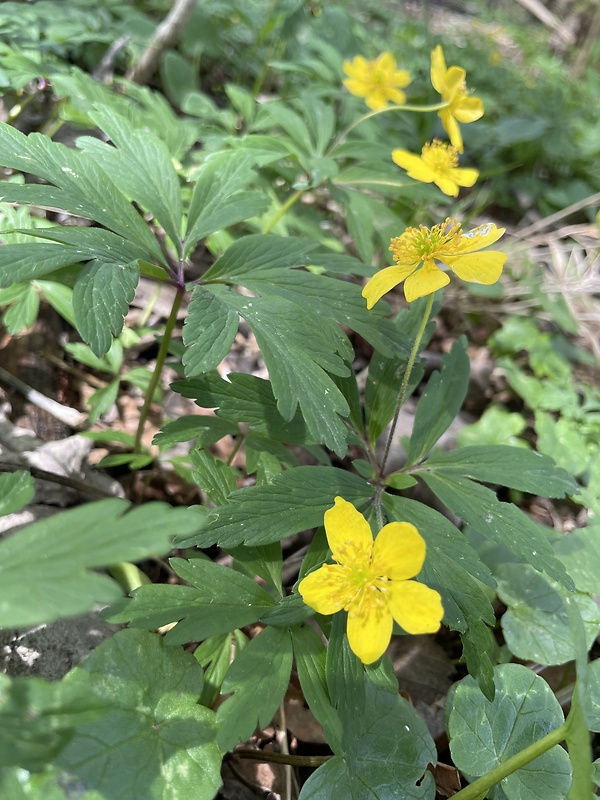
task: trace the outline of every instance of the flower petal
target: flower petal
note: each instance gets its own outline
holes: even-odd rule
[[[361,513],[349,502],[338,496],[335,500],[335,506],[325,511],[324,522],[327,539],[334,560],[344,565],[350,563],[353,567],[369,563],[373,546],[373,539],[370,526]]]
[[[388,605],[394,619],[407,633],[414,634],[435,633],[439,628],[444,612],[440,596],[438,592],[416,581],[403,581],[397,583],[393,582],[388,590]]]
[[[385,525],[376,537],[373,552],[372,571],[379,576],[384,576],[392,580],[404,580],[415,577],[420,571],[424,563],[426,552],[426,543],[415,526],[407,522],[392,522]]]
[[[392,615],[385,604],[374,608],[371,613],[363,614],[355,613],[350,607],[347,626],[347,634],[350,647],[362,662],[366,664],[374,662],[385,652],[391,637],[393,624]]]
[[[416,264],[387,267],[379,271],[367,282],[362,291],[362,295],[367,301],[367,308],[371,309],[382,296],[399,284],[417,268],[418,262]]]
[[[397,149],[392,152],[392,159],[397,165],[406,170],[409,177],[422,182],[427,183],[434,181],[436,173],[429,165],[425,163],[421,157],[404,150]]]
[[[387,99],[391,102],[396,105],[403,105],[406,101],[406,94],[402,90],[394,88],[388,88],[386,92]]]
[[[396,69],[396,62],[392,54],[388,51],[384,51],[374,60],[373,64],[374,68],[383,71],[393,73]]]
[[[476,97],[463,97],[453,105],[453,114],[459,122],[466,124],[480,119],[484,113],[484,108],[481,99]]]
[[[384,108],[388,105],[387,89],[382,89],[374,91],[370,86],[369,91],[364,95],[365,99],[365,104],[375,112]],[[356,94],[356,91],[351,93]]]
[[[453,179],[449,177],[450,171],[446,174],[436,174],[434,178],[434,182],[443,193],[449,196],[456,197],[459,192],[457,183]]]
[[[497,228],[493,223],[488,223],[477,227],[462,235],[458,252],[462,255],[463,254],[480,250],[496,242],[505,232],[505,228]]]
[[[452,179],[458,186],[465,187],[470,187],[474,185],[478,178],[479,174],[478,170],[467,168],[454,168],[451,173]]]
[[[448,97],[444,99],[449,99],[454,98],[457,93],[464,87],[466,76],[466,72],[464,69],[457,66],[452,66],[446,72],[444,80],[444,92]]]
[[[487,285],[495,283],[500,277],[507,255],[498,251],[484,251],[486,252],[456,256],[449,258],[444,257],[444,261],[461,280]]]
[[[321,614],[331,614],[342,610],[350,601],[356,590],[349,582],[347,570],[343,566],[326,564],[309,574],[299,583],[298,590],[306,604]]]
[[[350,93],[355,96],[360,97],[364,97],[370,92],[370,87],[363,79],[359,78],[353,78],[342,81]]]
[[[350,77],[359,80],[363,80],[368,70],[368,64],[366,60],[363,56],[358,55],[351,61],[343,61],[343,71]]]
[[[431,53],[431,64],[430,75],[432,84],[435,90],[440,94],[442,93],[446,71],[446,63],[441,45],[437,45],[435,49]]]
[[[412,302],[420,297],[425,296],[434,292],[451,282],[449,276],[441,270],[432,262],[424,262],[422,267],[407,278],[404,287],[405,298],[408,302]]]
[[[441,120],[442,125],[448,136],[452,145],[457,149],[459,153],[463,153],[464,151],[462,136],[458,124],[449,109],[444,109],[437,113]]]

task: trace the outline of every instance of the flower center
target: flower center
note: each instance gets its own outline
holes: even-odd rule
[[[458,167],[458,150],[448,143],[444,143],[435,138],[431,143],[426,143],[422,149],[421,157],[425,163],[437,172],[442,172]]]
[[[348,568],[348,585],[355,589],[345,607],[351,617],[359,617],[365,620],[371,615],[381,613],[384,609],[387,602],[385,591],[388,579],[373,572],[372,566],[366,567],[356,567]]]
[[[381,88],[387,86],[388,82],[388,77],[386,72],[377,68],[373,70],[371,77],[373,85],[377,88]]]
[[[447,255],[459,249],[461,242],[462,231],[461,225],[458,221],[447,218],[445,222],[429,228],[420,224],[419,228],[409,227],[401,236],[392,239],[390,249],[396,262],[403,265],[416,264],[421,261],[430,261],[443,255]]]

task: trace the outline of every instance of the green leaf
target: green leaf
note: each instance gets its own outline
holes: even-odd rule
[[[3,322],[9,334],[13,335],[31,327],[37,318],[39,307],[39,296],[35,286],[31,284],[24,284],[19,287],[20,291],[18,296],[5,312],[3,318]]]
[[[483,695],[473,678],[469,676],[459,682],[452,696],[448,727],[452,757],[458,769],[473,777],[482,776],[508,759],[563,724],[563,713],[557,700],[547,683],[524,666],[506,663],[494,669],[495,697],[491,704]],[[571,783],[571,768],[568,756],[559,744],[502,780],[501,786],[507,800],[546,800],[550,797],[558,799],[564,797]]]
[[[314,716],[323,728],[329,745],[334,753],[340,753],[342,749],[341,741],[342,735],[342,727],[340,719],[330,700],[325,674],[326,652],[325,646],[316,630],[304,623],[291,628],[294,658],[301,688],[305,698]]]
[[[238,329],[239,314],[204,286],[196,286],[193,291],[183,329],[183,341],[187,348],[182,358],[187,377],[192,377],[209,371],[217,367],[229,351]]]
[[[209,637],[194,650],[194,656],[198,662],[204,669],[204,683],[200,699],[200,703],[210,708],[213,707],[220,692],[223,679],[230,665],[232,652],[232,634],[228,632]]]
[[[600,732],[600,659],[595,659],[588,667],[588,693],[586,703],[585,714],[590,731]]]
[[[195,243],[200,239],[215,231],[220,230],[250,217],[260,214],[268,208],[270,201],[261,193],[241,191],[257,176],[251,166],[256,162],[253,156],[243,151],[232,150],[212,154],[200,168],[197,174],[197,181],[190,204],[185,241],[185,257],[189,254]]]
[[[74,287],[73,304],[77,326],[82,337],[90,346],[93,353],[99,357],[108,352],[112,343],[112,337],[118,337],[123,327],[124,318],[128,311],[130,303],[134,296],[139,277],[138,268],[133,264],[122,265],[103,261],[92,261],[83,268]]]
[[[512,553],[530,564],[538,571],[545,571],[551,577],[569,588],[573,588],[573,583],[560,561],[555,557],[544,529],[513,504],[500,502],[492,491],[465,478],[426,474],[421,474],[423,479],[444,505],[483,536],[505,547]]]
[[[8,473],[0,474],[0,516],[3,516],[14,513],[30,503],[34,496],[34,489],[33,478],[29,472],[20,470],[13,473]]]
[[[14,284],[37,278],[52,272],[59,268],[77,263],[81,260],[79,254],[72,249],[51,244],[40,243],[36,244],[8,244],[0,247],[0,288],[8,287]]]
[[[202,687],[202,670],[191,654],[166,646],[161,637],[144,631],[124,630],[104,642],[78,667],[67,675],[66,682],[78,686],[82,672],[92,677],[93,696],[111,706],[112,710],[99,721],[79,727],[73,739],[59,757],[58,764],[81,779],[88,787],[96,789],[106,798],[145,798],[159,800],[170,796],[188,800],[212,800],[221,783],[220,774],[221,756],[215,740],[216,731],[214,713],[197,703]]]
[[[344,729],[348,729],[364,716],[366,700],[365,685],[365,676],[363,665],[350,648],[346,632],[347,616],[344,612],[333,615],[326,659],[326,677],[329,694],[333,705],[338,713]]]
[[[112,603],[121,593],[117,584],[108,577],[88,570],[124,561],[134,561],[168,552],[172,535],[186,531],[190,534],[204,525],[204,517],[193,509],[176,509],[162,503],[148,503],[132,510],[125,500],[111,499],[85,505],[56,515],[31,525],[0,543],[0,583],[2,590],[0,601],[0,627],[20,627],[52,621],[62,616],[81,614],[91,609],[96,602]]]
[[[460,448],[471,445],[506,445],[527,448],[527,443],[522,439],[516,438],[527,428],[527,423],[521,414],[514,412],[508,412],[502,405],[492,405],[485,410],[478,421],[464,427],[458,432],[457,443]]]
[[[443,355],[441,371],[433,373],[417,405],[413,430],[408,451],[406,466],[410,466],[422,460],[450,425],[462,406],[467,392],[470,369],[470,362],[466,352],[466,337],[460,337],[453,345],[451,351]]]
[[[557,466],[552,459],[537,452],[504,445],[466,447],[444,453],[438,453],[421,465],[419,470],[452,476],[462,476],[479,481],[497,484],[546,497],[562,497],[576,493],[578,486],[570,474]]]
[[[490,601],[481,583],[496,586],[488,569],[480,560],[474,549],[470,546],[462,533],[445,517],[438,512],[417,501],[384,493],[382,499],[391,520],[406,521],[416,526],[426,543],[427,553],[424,566],[418,577],[421,581],[441,593],[444,610],[444,621],[452,628],[464,633],[473,620],[481,620],[490,625],[494,624],[495,618]]]
[[[0,767],[15,766],[35,771],[40,770],[59,753],[69,740],[77,726],[95,719],[103,714],[106,705],[91,696],[90,682],[73,685],[63,681],[53,682],[33,677],[11,679],[0,673]]]
[[[182,210],[179,180],[166,145],[147,128],[140,130],[131,122],[107,107],[98,106],[89,117],[108,135],[115,146],[112,147],[96,138],[82,136],[77,143],[80,148],[89,154],[127,196],[149,211],[163,227],[176,247],[180,242],[182,223]]]
[[[537,572],[530,565],[510,563],[501,565],[498,571],[498,596],[508,608],[502,618],[502,629],[507,645],[513,654],[522,660],[532,660],[545,665],[563,664],[575,658],[576,648],[565,603],[567,593],[565,589],[551,582],[543,575]],[[577,602],[584,623],[587,649],[591,647],[600,629],[600,610],[590,595],[579,593],[568,595]]]
[[[314,614],[314,610],[305,605],[300,594],[296,592],[282,598],[276,607],[264,613],[260,621],[266,624],[271,625],[287,627],[298,624]]]
[[[433,777],[427,770],[427,765],[437,760],[435,745],[424,723],[409,703],[402,697],[377,688],[370,680],[365,679],[366,698],[365,711],[352,726],[344,729],[344,754],[335,756],[312,774],[302,789],[299,800],[377,800],[381,798],[401,797],[407,800],[433,800],[436,791]]]
[[[237,656],[229,668],[223,682],[222,694],[234,693],[219,706],[217,713],[218,734],[216,739],[222,751],[232,750],[238,742],[248,739],[256,727],[264,728],[269,724],[282,701],[289,683],[292,661],[292,643],[288,629],[269,626],[251,640]]]
[[[216,509],[217,518],[200,537],[186,538],[180,545],[196,544],[204,548],[217,542],[225,548],[245,543],[253,546],[278,541],[301,531],[322,525],[324,512],[333,506],[334,498],[338,495],[355,504],[362,504],[371,497],[373,492],[372,486],[362,479],[344,470],[330,467],[304,466],[289,470],[274,478],[271,484],[240,489],[231,494],[226,505]]]
[[[461,635],[463,647],[463,654],[469,673],[477,682],[482,692],[490,702],[494,699],[495,689],[492,656],[497,646],[491,630],[483,621],[470,616],[467,631]]]
[[[299,152],[308,155],[314,152],[314,148],[313,139],[307,126],[302,117],[290,108],[282,101],[273,101],[262,106],[260,115],[267,115],[288,134],[290,138],[296,145]]]
[[[92,219],[130,241],[135,243],[162,263],[163,258],[159,247],[146,224],[108,177],[87,154],[66,147],[39,133],[34,133],[26,136],[5,123],[0,123],[0,164],[42,177],[55,186],[3,184],[3,199],[7,202],[24,203],[65,210],[70,213]]]
[[[187,442],[197,437],[200,446],[208,446],[218,441],[226,435],[240,435],[238,426],[220,418],[195,414],[183,416],[166,424],[154,437],[152,444],[163,448],[167,448],[179,442]]]
[[[582,708],[581,700],[587,701],[588,695],[582,693],[579,685],[580,677],[578,676],[576,686],[571,701],[568,726],[565,737],[573,773],[569,796],[570,800],[576,800],[594,797],[593,781],[592,744],[587,721]]]
[[[314,241],[289,237],[282,237],[271,234],[255,234],[243,237],[232,242],[222,255],[216,260],[203,276],[203,281],[223,281],[236,284],[246,279],[259,277],[267,279],[276,275],[283,269],[305,265],[312,259],[308,257],[319,245]]]
[[[277,408],[286,421],[291,421],[299,404],[311,435],[338,454],[343,456],[347,449],[347,429],[339,415],[347,416],[350,411],[345,399],[327,372],[345,376],[348,370],[342,359],[347,355],[348,342],[332,319],[313,319],[301,306],[281,298],[246,297],[220,287],[212,287],[217,296],[231,308],[243,316],[253,331],[269,372],[274,395],[277,399]]]
[[[555,554],[564,565],[579,591],[592,593],[600,597],[600,527],[593,524],[583,529],[574,531],[568,535],[564,535],[554,543]]]
[[[535,412],[535,428],[538,436],[537,443],[538,449],[554,459],[573,475],[580,475],[587,468],[590,458],[590,452],[586,439],[582,433],[580,421],[562,417],[557,420],[550,414],[540,411]]]
[[[243,373],[229,373],[227,382],[217,372],[201,377],[173,383],[172,389],[186,397],[194,398],[197,404],[204,408],[217,408],[218,417],[228,420],[245,423],[251,430],[282,442],[301,444],[315,441],[308,437],[304,421],[299,411],[290,422],[286,422],[277,410],[277,404],[269,381]]]
[[[254,547],[243,546],[229,549],[229,553],[237,563],[253,577],[257,575],[274,588],[279,596],[283,595],[282,582],[282,549],[279,541],[271,544]]]
[[[73,292],[71,288],[55,281],[36,280],[35,284],[49,304],[66,320],[75,328],[76,326],[73,308],[72,298]]]
[[[189,560],[171,559],[170,563],[176,573],[191,585],[156,585],[142,586],[134,592],[131,599],[126,599],[114,605],[105,616],[110,622],[128,622],[135,628],[154,628],[174,622],[179,622],[165,637],[166,642],[173,645],[196,641],[221,633],[227,633],[257,621],[266,610],[276,605],[275,600],[253,580],[235,570],[201,558]]]
[[[238,472],[221,460],[216,458],[208,450],[195,448],[190,455],[195,468],[192,473],[194,480],[200,489],[205,492],[209,499],[216,504],[225,504],[228,497],[237,487]]]

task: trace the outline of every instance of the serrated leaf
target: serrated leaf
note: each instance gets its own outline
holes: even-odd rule
[[[48,228],[19,229],[19,233],[39,239],[47,240],[68,246],[66,250],[72,248],[77,257],[76,261],[84,261],[93,259],[106,260],[109,253],[111,262],[125,264],[148,258],[147,251],[135,244],[110,231],[95,227],[65,226],[53,226]]]
[[[187,256],[196,242],[211,233],[263,212],[268,208],[270,201],[261,193],[241,191],[257,176],[252,167],[255,162],[254,156],[242,151],[231,150],[212,154],[200,168],[196,176],[197,182],[193,192],[189,210],[185,240],[185,255]]]
[[[208,450],[196,448],[192,451],[191,458],[194,468],[192,472],[194,480],[200,489],[207,495],[211,502],[218,504],[225,504],[228,497],[237,487],[238,472],[221,460],[216,458]]]
[[[505,547],[516,556],[529,563],[538,571],[544,571],[551,577],[571,590],[574,584],[562,564],[554,555],[550,543],[541,526],[537,524],[515,505],[499,501],[494,492],[466,478],[428,474],[419,475],[446,507],[486,538],[490,539]]]
[[[350,412],[345,399],[326,371],[344,376],[349,371],[339,354],[345,357],[348,346],[347,340],[332,319],[313,319],[302,307],[281,298],[246,298],[236,292],[214,287],[215,294],[224,302],[244,317],[254,333],[269,372],[274,395],[277,399],[277,408],[286,421],[291,421],[299,404],[311,435],[338,454],[343,456],[347,449],[347,430],[341,418]]]
[[[576,493],[578,486],[570,474],[557,466],[552,459],[537,452],[503,445],[465,447],[449,452],[437,454],[422,464],[420,469],[446,475],[464,476],[479,481],[498,484],[545,497],[562,497]]]
[[[336,755],[312,774],[302,789],[298,800],[341,800],[346,797],[355,800],[373,800],[377,798],[400,797],[410,800],[432,800],[435,796],[435,784],[432,775],[427,772],[427,764],[437,761],[435,745],[425,725],[410,704],[402,697],[377,688],[370,680],[365,679],[366,699],[365,712],[353,725],[344,729],[344,755]]]
[[[19,510],[30,503],[34,496],[34,488],[33,479],[30,472],[20,470],[13,473],[8,473],[0,474],[0,516],[5,516]]]
[[[537,572],[529,564],[502,564],[498,571],[498,595],[507,608],[501,620],[505,640],[511,652],[520,659],[536,661],[545,665],[563,664],[575,658],[576,650],[569,616],[565,604],[567,591],[552,583],[543,575]],[[584,626],[587,649],[591,647],[600,629],[600,610],[593,599],[587,594],[577,593],[569,596],[577,602]]]
[[[390,520],[409,522],[416,526],[428,547],[424,566],[419,576],[420,581],[441,593],[444,610],[444,622],[452,628],[465,633],[471,620],[481,620],[490,625],[494,624],[495,616],[489,599],[479,582],[494,587],[495,583],[488,569],[479,558],[475,550],[469,545],[464,536],[449,520],[434,509],[414,500],[384,493],[382,499]]]
[[[102,715],[106,709],[105,704],[92,697],[90,682],[75,686],[63,681],[51,682],[36,677],[18,678],[11,679],[7,676],[0,674],[0,767],[15,766],[35,771],[40,770],[59,753],[71,737],[75,728]]]
[[[187,348],[183,355],[183,360],[186,376],[193,377],[209,371],[217,367],[229,351],[238,329],[239,314],[204,286],[196,286],[193,291],[183,329],[183,341]]]
[[[127,313],[139,279],[138,268],[133,264],[122,265],[99,260],[88,263],[82,270],[74,286],[73,305],[78,329],[82,337],[89,345],[93,353],[99,357],[107,353],[111,346],[113,338],[119,335],[123,327],[124,318]]]
[[[282,269],[304,265],[310,260],[309,256],[319,245],[314,241],[289,237],[282,237],[271,234],[253,234],[234,241],[203,275],[203,281],[219,280],[234,283],[241,283],[243,278],[272,276]]]
[[[308,155],[314,151],[314,144],[309,130],[302,117],[290,108],[282,101],[273,101],[262,106],[261,113],[267,115],[288,134],[290,138],[298,148],[298,152]]]
[[[200,407],[207,408],[217,408],[218,416],[234,422],[244,422],[251,430],[282,442],[301,444],[313,442],[306,430],[306,425],[299,411],[290,422],[286,422],[278,412],[270,381],[242,373],[229,373],[227,382],[217,372],[202,377],[175,382],[171,388],[185,397],[193,398]]]
[[[362,504],[372,496],[374,487],[359,477],[340,469],[329,467],[305,466],[289,470],[275,477],[271,484],[240,489],[230,495],[227,504],[215,510],[217,518],[199,538],[187,539],[179,544],[197,544],[203,548],[217,542],[225,548],[245,543],[253,546],[277,541],[301,531],[322,525],[324,512],[334,504],[334,497],[338,495],[355,504]]]
[[[491,704],[483,695],[473,678],[469,676],[459,682],[450,700],[452,704],[448,726],[452,757],[457,768],[474,778],[483,775],[561,725],[564,720],[561,708],[551,689],[545,681],[525,667],[517,664],[507,664],[494,667],[495,697]],[[501,786],[507,800],[521,800],[525,797],[532,800],[547,800],[550,796],[557,799],[564,797],[571,783],[571,770],[568,754],[557,744],[545,753],[503,779]]]
[[[0,543],[0,627],[19,627],[52,621],[60,617],[84,613],[92,608],[95,602],[113,602],[121,593],[116,584],[108,577],[88,570],[124,561],[134,561],[168,552],[172,535],[186,530],[191,533],[204,525],[205,517],[191,509],[176,509],[162,503],[148,503],[132,510],[125,500],[109,499],[75,508],[35,523]]]
[[[289,681],[292,663],[292,645],[289,630],[269,626],[251,640],[235,658],[224,679],[222,689],[223,694],[234,692],[219,707],[217,713],[218,734],[217,741],[222,750],[232,750],[238,742],[248,739],[256,727],[264,728],[270,723],[285,694]]]
[[[453,344],[451,351],[443,356],[441,371],[433,373],[417,405],[413,430],[410,441],[406,465],[410,466],[422,460],[450,425],[460,410],[466,396],[470,371],[470,362],[466,352],[466,338],[462,337]]]
[[[309,607],[305,605],[300,594],[296,592],[290,595],[283,597],[275,608],[269,610],[263,614],[260,621],[269,625],[289,627],[301,623],[306,619],[314,614],[314,611]]]
[[[83,780],[86,785],[115,800],[128,800],[135,797],[162,800],[167,796],[184,800],[212,800],[221,783],[220,772],[221,755],[215,740],[216,730],[214,713],[197,702],[202,686],[202,670],[192,655],[176,648],[169,648],[159,636],[144,631],[124,630],[104,642],[78,667],[69,674],[65,681],[77,686],[82,672],[92,676],[93,696],[111,705],[111,711],[98,721],[79,727],[73,739],[59,757],[57,764]]]
[[[492,659],[494,650],[497,646],[490,628],[481,620],[470,616],[467,630],[460,635],[463,646],[463,654],[469,673],[477,682],[483,694],[490,702],[494,700],[495,689],[493,668],[494,664]]]
[[[0,123],[0,164],[43,177],[55,186],[3,184],[3,198],[8,202],[26,203],[65,210],[70,213],[92,219],[138,245],[162,263],[163,257],[156,241],[142,219],[108,177],[87,154],[66,147],[39,133],[34,133],[26,136],[5,123]]]
[[[156,585],[142,586],[134,592],[132,598],[124,600],[114,606],[105,617],[113,622],[129,622],[133,627],[154,628],[174,622],[178,623],[166,636],[167,643],[175,645],[203,639],[217,634],[229,632],[257,621],[266,610],[276,605],[275,600],[253,580],[234,570],[202,558],[187,561],[183,559],[171,559],[170,563],[177,574],[191,585]]]
[[[39,307],[39,296],[35,287],[31,284],[23,284],[19,295],[4,313],[3,322],[9,334],[13,335],[31,327],[37,318]]]
[[[0,288],[9,287],[15,283],[19,283],[41,277],[62,267],[78,263],[81,259],[78,253],[69,248],[43,243],[36,244],[10,244],[0,247]]]
[[[592,593],[600,597],[600,526],[592,525],[563,536],[554,543],[555,554],[564,565],[579,591]]]
[[[198,437],[200,447],[213,444],[227,435],[239,435],[239,426],[219,418],[195,414],[183,416],[166,424],[153,438],[152,444],[165,448],[180,442],[187,442]]]
[[[182,207],[179,180],[166,145],[148,129],[139,130],[129,121],[106,106],[99,106],[90,113],[90,117],[111,139],[115,147],[91,137],[83,137],[78,140],[78,146],[92,156],[113,181],[130,199],[134,200],[151,213],[163,227],[175,246],[179,245],[182,225]]]

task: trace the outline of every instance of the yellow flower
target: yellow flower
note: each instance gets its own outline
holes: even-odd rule
[[[397,265],[382,269],[369,280],[362,291],[369,309],[386,293],[406,279],[404,293],[408,303],[436,291],[450,282],[449,276],[436,265],[436,259],[446,265],[462,280],[482,284],[493,284],[499,279],[507,254],[497,251],[476,252],[497,241],[506,230],[490,223],[476,227],[467,233],[463,233],[460,223],[447,218],[444,223],[428,228],[422,225],[418,228],[409,228],[401,236],[392,239],[390,249]]]
[[[383,109],[391,102],[397,105],[403,105],[406,99],[406,95],[401,89],[406,87],[412,80],[406,71],[396,69],[396,61],[389,52],[385,52],[370,62],[361,56],[356,56],[353,61],[345,61],[343,65],[344,72],[348,75],[348,79],[344,80],[344,84],[351,94],[365,99],[366,106],[376,111]]]
[[[439,44],[431,54],[431,80],[434,88],[441,96],[443,102],[448,103],[447,107],[439,111],[438,114],[453,146],[457,148],[459,153],[463,153],[463,144],[458,122],[469,123],[478,120],[484,113],[483,104],[479,98],[469,96],[465,81],[466,74],[465,70],[457,66],[446,67],[445,59],[442,48]]]
[[[392,159],[397,165],[406,170],[409,177],[425,183],[435,183],[442,192],[450,196],[458,196],[459,186],[466,187],[473,186],[479,175],[478,170],[458,167],[458,150],[453,146],[435,139],[430,143],[426,143],[422,149],[421,157],[401,149],[392,150]]]
[[[438,630],[443,614],[440,595],[434,590],[409,578],[416,576],[422,568],[426,552],[425,542],[413,525],[406,522],[393,522],[384,526],[374,541],[369,524],[353,505],[340,497],[336,497],[334,506],[325,513],[324,521],[327,538],[335,564],[325,564],[302,580],[298,589],[305,603],[320,614],[333,614],[343,609],[348,612],[347,633],[350,647],[364,664],[373,663],[384,653],[391,638],[393,619],[410,634],[432,633]]]

